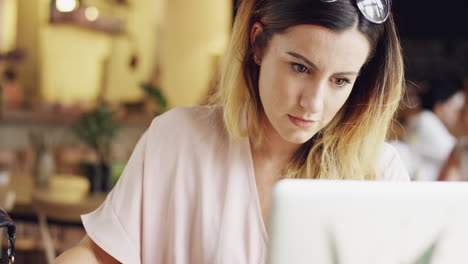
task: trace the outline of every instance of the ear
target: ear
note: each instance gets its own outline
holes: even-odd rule
[[[250,41],[252,46],[255,46],[255,41],[256,43],[257,38],[263,31],[263,26],[260,22],[256,22],[252,27],[251,29],[250,36]],[[259,51],[255,51],[254,54],[258,56],[261,54],[257,54],[258,52]]]
[[[250,36],[251,43],[252,47],[254,45],[257,38],[263,31],[263,25],[259,22],[257,22],[252,26]]]

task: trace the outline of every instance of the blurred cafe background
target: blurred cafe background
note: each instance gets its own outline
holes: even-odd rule
[[[237,0],[0,0],[0,206],[9,212],[17,225],[17,263],[52,263],[52,258],[79,241],[84,233],[78,216],[97,208],[119,177],[138,139],[154,117],[172,108],[206,103],[216,88],[218,67],[229,39]],[[465,1],[392,1],[405,56],[407,83],[407,91],[387,140],[396,147],[414,180],[468,180],[468,109],[465,97],[468,86],[468,8]],[[8,244],[3,234],[3,257]]]

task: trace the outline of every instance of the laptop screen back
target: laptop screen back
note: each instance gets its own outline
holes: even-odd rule
[[[443,183],[437,182],[401,183],[350,181],[286,180],[278,183],[273,192],[269,232],[270,236],[268,264],[296,263],[341,264],[418,264],[429,263],[433,264],[468,263],[468,183]]]

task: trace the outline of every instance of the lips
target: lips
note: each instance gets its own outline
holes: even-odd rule
[[[308,120],[297,117],[296,117],[289,115],[288,116],[288,117],[293,124],[301,128],[310,128],[317,124],[318,122],[318,120]]]

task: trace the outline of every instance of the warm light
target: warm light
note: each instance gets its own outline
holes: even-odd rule
[[[63,12],[71,12],[75,10],[77,8],[78,4],[78,0],[56,0],[56,7],[58,11]]]
[[[99,16],[99,10],[95,7],[87,7],[85,11],[85,17],[90,21],[96,21]]]

